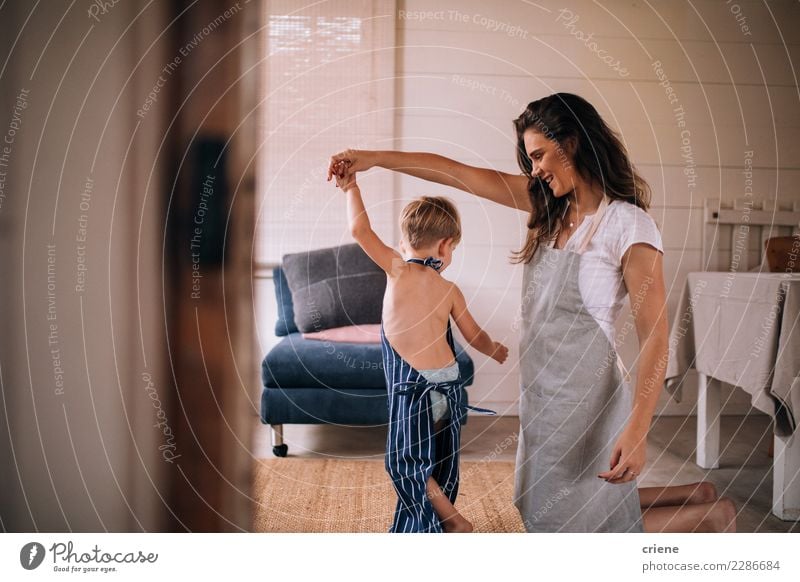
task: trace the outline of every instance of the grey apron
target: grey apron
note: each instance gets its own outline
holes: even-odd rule
[[[608,470],[612,449],[628,420],[631,410],[631,397],[618,365],[618,356],[603,330],[585,307],[579,289],[579,268],[581,257],[598,226],[609,202],[606,196],[595,214],[578,252],[539,247],[531,262],[525,265],[522,305],[522,332],[520,348],[521,385],[519,441],[517,455],[514,499],[527,532],[643,532],[637,483],[610,484],[596,476]]]

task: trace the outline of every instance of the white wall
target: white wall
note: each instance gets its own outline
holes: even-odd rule
[[[557,91],[576,92],[591,101],[610,124],[620,130],[634,162],[654,189],[652,215],[662,229],[671,321],[687,272],[701,270],[704,199],[717,197],[729,202],[743,195],[745,151],[753,151],[754,198],[776,199],[782,206],[800,198],[800,123],[797,84],[791,68],[800,55],[800,10],[790,1],[763,3],[749,0],[652,3],[611,0],[600,6],[587,0],[566,3],[506,1],[491,4],[477,0],[399,1],[397,17],[397,149],[432,151],[467,162],[517,173],[512,123],[528,102]],[[519,306],[522,267],[508,264],[508,252],[521,246],[525,232],[525,215],[449,189],[402,176],[397,178],[397,194],[408,199],[426,193],[450,195],[460,207],[465,235],[448,275],[463,288],[477,320],[513,348],[509,362],[516,360],[518,336],[511,325]],[[470,397],[505,413],[515,414],[519,371],[513,364],[502,366],[472,351],[479,372]],[[683,107],[697,178],[693,188],[687,180],[675,107]],[[725,409],[740,414],[749,408],[746,396],[738,390]],[[678,102],[671,104],[652,63],[659,61]],[[683,404],[666,406],[664,413],[689,413],[694,392],[690,386]],[[630,365],[636,357],[637,345],[629,341],[619,349]],[[591,34],[596,47],[579,40]],[[605,64],[593,49],[615,62]]]

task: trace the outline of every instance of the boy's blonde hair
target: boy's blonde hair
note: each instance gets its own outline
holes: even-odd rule
[[[400,220],[401,231],[407,241],[412,248],[417,249],[430,245],[440,239],[452,238],[455,244],[460,243],[461,235],[460,218],[456,207],[448,198],[424,196],[411,202],[403,209]]]

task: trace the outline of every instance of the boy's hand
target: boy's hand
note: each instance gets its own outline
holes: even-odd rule
[[[373,152],[361,150],[348,149],[333,155],[330,159],[327,178],[329,182],[333,176],[341,177],[340,164],[344,162],[344,167],[350,168],[352,172],[365,171],[371,168],[374,164],[374,157]]]
[[[508,356],[508,348],[500,342],[494,341],[494,349],[491,357],[499,363],[501,364],[504,363]]]
[[[333,175],[335,177],[336,185],[339,189],[346,190],[357,186],[355,175],[355,172],[350,171],[349,165],[345,160],[340,162],[335,165],[335,171]]]

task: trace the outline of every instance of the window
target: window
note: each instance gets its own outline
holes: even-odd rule
[[[256,231],[256,263],[262,265],[278,264],[284,254],[352,242],[347,226],[345,201],[340,190],[325,180],[330,155],[345,148],[388,149],[392,147],[394,135],[395,4],[393,0],[332,1],[303,6],[290,0],[266,1],[264,29],[265,51],[261,109],[258,166],[258,185],[259,199]],[[389,172],[376,171],[358,178],[373,227],[389,243],[394,235],[393,179]]]

